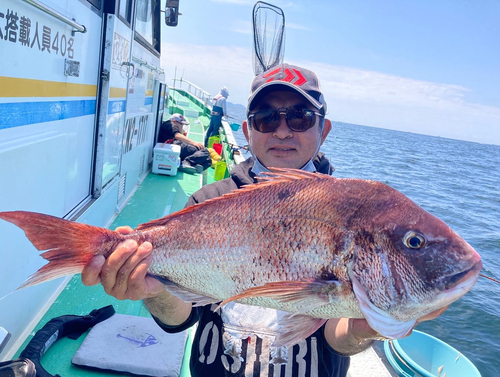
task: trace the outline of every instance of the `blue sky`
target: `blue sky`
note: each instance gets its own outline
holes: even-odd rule
[[[426,1],[361,1],[277,0],[270,2],[284,9],[286,21],[285,61],[314,70],[319,76],[329,107],[328,117],[332,120],[500,145],[500,2],[487,0],[469,1]],[[252,74],[252,8],[256,1],[238,0],[181,0],[179,24],[176,28],[164,27],[162,34],[162,66],[166,71],[167,82],[170,86],[177,66],[177,75],[198,85],[214,96],[222,85],[229,87],[229,101],[246,105]]]

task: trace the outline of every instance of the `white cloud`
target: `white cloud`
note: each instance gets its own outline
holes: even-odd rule
[[[231,31],[243,34],[252,35],[253,33],[252,24],[250,21],[240,20],[233,20],[231,23]]]
[[[232,20],[230,29],[234,32],[249,35],[253,35],[253,29],[252,22],[244,20]],[[298,24],[290,23],[286,23],[286,29],[292,29],[304,31],[311,31],[312,29],[302,25]],[[272,27],[269,29],[265,29],[269,37],[274,37],[274,28]],[[273,25],[275,24],[270,23]]]
[[[465,99],[468,89],[461,86],[417,80],[375,72],[315,63],[306,61],[295,62],[314,70],[320,78],[325,96],[329,104],[329,114],[332,119],[372,126],[402,130],[439,136],[463,139],[474,141],[500,144],[500,108],[467,102]]]
[[[175,68],[177,67],[177,79],[184,73],[184,79],[190,81],[213,95],[217,94],[221,86],[228,87],[230,95],[229,102],[245,104],[248,97],[250,83],[253,78],[252,57],[250,49],[236,47],[208,46],[162,43],[162,66],[165,70],[165,75],[170,86],[174,77]]]
[[[303,25],[294,23],[285,22],[286,28],[287,29],[293,29],[307,31],[311,31],[312,29]]]
[[[328,105],[329,118],[338,121],[460,139],[487,143],[500,144],[500,108],[467,102],[466,97],[468,89],[458,85],[437,83],[411,79],[382,73],[307,61],[289,61],[300,66],[306,67],[316,72],[320,80]],[[253,75],[252,54],[250,49],[233,47],[184,45],[163,44],[164,52],[163,65],[170,86],[177,65],[177,77],[185,70],[184,79],[191,81],[214,95],[222,85],[228,86],[230,93],[229,101],[236,103],[246,104]],[[176,54],[167,53],[176,50]]]

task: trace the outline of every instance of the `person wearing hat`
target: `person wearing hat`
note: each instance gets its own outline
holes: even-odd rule
[[[181,165],[179,170],[191,174],[200,173],[209,166],[207,162],[211,162],[208,151],[204,147],[203,143],[194,141],[188,138],[184,130],[183,126],[189,126],[189,120],[179,113],[171,114],[169,121],[163,121],[160,127],[157,142],[162,143],[171,143],[179,145],[181,148],[180,159],[181,157]]]
[[[276,310],[245,305],[232,302],[214,312],[216,305],[194,307],[169,293],[161,283],[145,275],[150,262],[147,258],[153,247],[147,242],[140,245],[129,240],[114,251],[119,255],[113,265],[104,260],[89,262],[82,273],[83,284],[92,285],[100,282],[99,274],[104,263],[109,282],[102,282],[106,291],[119,299],[142,299],[158,325],[167,332],[179,332],[197,323],[191,354],[190,369],[192,377],[203,376],[346,376],[350,361],[349,356],[367,349],[379,336],[364,319],[331,319],[305,339],[291,348],[273,347],[269,329],[273,328],[284,313]],[[189,198],[187,206],[217,197],[248,184],[256,182],[256,175],[273,167],[301,169],[322,174],[332,174],[334,168],[319,149],[331,130],[331,121],[325,118],[327,107],[316,74],[309,70],[286,63],[257,75],[252,83],[247,112],[247,121],[243,122],[243,132],[249,144],[252,157],[239,164],[232,170],[229,178],[204,186]],[[118,262],[120,258],[124,261],[135,257],[135,262],[122,272]],[[442,313],[443,309],[424,317],[420,321],[433,319]],[[116,230],[123,233],[132,232],[131,228],[120,227]],[[129,273],[135,268],[142,273]]]
[[[205,134],[204,144],[207,148],[208,142],[210,137],[218,134],[219,129],[222,125],[222,119],[227,117],[226,99],[228,98],[229,94],[228,90],[224,85],[213,99],[210,123],[208,128]]]

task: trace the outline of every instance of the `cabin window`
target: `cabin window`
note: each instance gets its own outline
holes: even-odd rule
[[[131,23],[132,0],[119,0],[119,16],[129,24]]]
[[[136,20],[135,29],[138,34],[147,42],[151,45],[154,45],[153,40],[153,0],[137,0],[136,7]]]
[[[87,0],[87,1],[99,10],[101,10],[101,5],[102,1],[100,0]]]

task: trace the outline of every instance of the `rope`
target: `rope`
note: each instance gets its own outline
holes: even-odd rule
[[[483,277],[493,281],[500,284],[500,281],[496,280],[497,279],[492,278],[480,273],[479,275]]]

